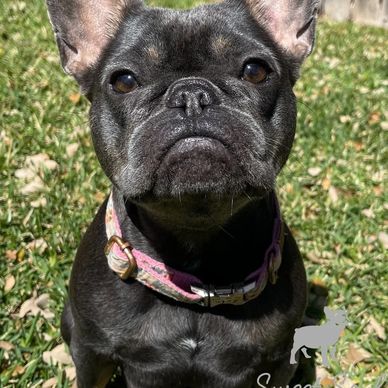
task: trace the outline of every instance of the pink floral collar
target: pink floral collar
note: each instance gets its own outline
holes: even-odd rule
[[[179,271],[169,267],[163,263],[155,260],[131,246],[128,242],[124,241],[111,194],[108,201],[106,211],[106,232],[108,241],[105,251],[109,267],[123,280],[130,278],[135,279],[147,287],[178,301],[191,304],[195,303],[203,306],[212,307],[223,304],[242,305],[258,297],[269,283],[275,284],[277,280],[277,273],[282,261],[282,250],[284,237],[283,224],[277,199],[273,193],[273,200],[276,213],[273,229],[273,239],[265,254],[264,260],[260,260],[261,266],[246,278],[243,282],[231,284],[225,287],[217,287],[202,284],[198,278],[190,274]]]

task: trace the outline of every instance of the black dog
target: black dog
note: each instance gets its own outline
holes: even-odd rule
[[[287,227],[281,222],[274,189],[276,177],[289,156],[294,137],[296,118],[296,104],[293,89],[302,63],[313,48],[317,8],[317,0],[231,0],[186,11],[147,8],[140,0],[48,0],[48,7],[65,71],[74,76],[91,102],[91,129],[96,152],[105,172],[113,183],[112,197],[101,208],[80,246],[73,268],[70,286],[70,300],[63,315],[62,332],[76,365],[78,387],[103,387],[119,365],[129,388],[166,387],[250,388],[256,386],[257,377],[263,373],[271,373],[270,387],[288,384],[296,368],[289,363],[294,329],[301,324],[306,302],[305,271],[296,245]]]

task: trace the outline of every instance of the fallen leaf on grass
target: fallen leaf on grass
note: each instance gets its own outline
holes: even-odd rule
[[[30,156],[26,158],[23,168],[17,170],[15,173],[15,177],[26,182],[26,184],[20,190],[23,195],[29,195],[38,192],[43,191],[44,187],[44,184],[39,174],[46,169],[51,171],[56,169],[59,165],[55,161],[50,159],[48,155],[43,153]]]
[[[29,168],[24,168],[16,170],[15,175],[15,177],[19,179],[30,180],[34,179],[34,178],[36,174],[34,171]]]
[[[340,116],[340,122],[343,123],[347,123],[352,121],[352,120],[351,116],[347,115],[342,115],[344,116]]]
[[[65,373],[68,380],[73,381],[75,380],[76,376],[76,371],[75,367],[71,366],[72,367],[66,367],[65,369]]]
[[[379,339],[383,340],[384,342],[386,339],[386,335],[384,327],[372,316],[369,320],[369,324],[367,325],[366,330],[368,333],[369,334],[375,333]]]
[[[42,388],[52,388],[56,387],[57,383],[57,379],[58,378],[55,377],[51,378],[47,380],[42,384]]]
[[[346,364],[351,365],[355,365],[363,361],[370,359],[372,355],[367,351],[359,346],[355,344],[351,343],[349,346],[348,351],[346,355],[344,360]]]
[[[384,249],[388,249],[388,234],[384,232],[380,232],[378,235],[378,238],[381,244],[383,245]]]
[[[17,257],[17,251],[15,250],[6,250],[5,255],[8,260],[12,260],[12,261],[16,259]]]
[[[368,218],[375,218],[375,214],[372,209],[366,209],[362,210],[361,214]]]
[[[335,381],[333,377],[325,368],[318,366],[316,368],[316,377],[317,381],[319,381],[320,386],[324,388],[328,387],[332,387],[335,385]]]
[[[15,346],[11,343],[7,341],[0,341],[0,349],[7,351],[11,351]]]
[[[43,333],[43,337],[45,341],[49,342],[53,340],[53,337],[47,333]]]
[[[97,202],[101,204],[105,199],[106,198],[106,194],[102,192],[98,191],[100,192],[98,192],[94,195],[94,199],[95,198]]]
[[[44,197],[40,197],[40,198],[36,200],[31,202],[31,206],[34,208],[45,207],[47,204],[47,199]]]
[[[331,186],[331,182],[330,178],[326,177],[322,180],[322,184],[321,184],[323,189],[327,191]]]
[[[43,169],[54,170],[58,167],[58,163],[53,160],[52,161],[48,155],[44,153],[34,155],[26,157],[25,166],[25,167],[30,169],[33,171],[38,172]]]
[[[5,279],[4,292],[6,293],[10,291],[14,286],[16,282],[15,277],[12,275],[8,275]]]
[[[370,114],[368,123],[371,125],[379,123],[381,119],[381,113],[377,111],[375,111]]]
[[[66,151],[67,156],[72,157],[75,155],[79,147],[79,144],[77,143],[73,143],[68,145],[67,144]]]
[[[41,238],[34,240],[27,244],[27,248],[31,250],[32,251],[36,251],[40,254],[43,254],[46,249],[47,249],[48,245],[46,241],[42,238]]]
[[[24,302],[20,308],[19,314],[19,318],[24,318],[27,314],[35,316],[41,314],[44,318],[48,319],[52,319],[55,315],[48,309],[48,305],[50,300],[48,294],[43,294],[38,297],[34,290],[33,296],[29,299]]]
[[[345,376],[341,376],[338,381],[337,381],[335,386],[337,387],[346,388],[355,388],[357,387],[356,383],[349,378],[350,377]]]
[[[26,196],[39,192],[43,191],[45,187],[43,182],[41,178],[37,176],[35,178],[20,189],[21,194]]]
[[[308,172],[310,176],[315,177],[319,175],[321,173],[322,169],[318,167],[313,167],[308,169]]]
[[[47,351],[43,352],[42,358],[45,363],[51,365],[72,365],[72,361],[71,357],[67,351],[64,343],[62,343],[54,348],[50,351]]]
[[[81,95],[80,93],[74,93],[70,94],[68,98],[69,98],[69,99],[73,104],[77,104],[80,101]]]
[[[20,375],[24,373],[25,367],[20,365],[18,365],[13,369],[12,373],[12,377],[15,377]]]
[[[306,258],[313,263],[321,265],[323,265],[327,264],[328,260],[319,257],[313,252],[307,252],[306,254]]]
[[[328,195],[331,202],[334,203],[338,202],[339,198],[338,192],[336,188],[333,186],[331,186],[328,191]]]

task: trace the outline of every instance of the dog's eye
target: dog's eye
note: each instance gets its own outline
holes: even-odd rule
[[[114,91],[121,94],[125,94],[130,92],[137,88],[138,84],[134,76],[130,73],[117,73],[119,74],[114,74],[111,79],[111,84]]]
[[[263,82],[267,79],[271,71],[269,67],[266,64],[257,62],[250,62],[252,63],[247,63],[244,68],[242,78],[247,81],[256,84]]]

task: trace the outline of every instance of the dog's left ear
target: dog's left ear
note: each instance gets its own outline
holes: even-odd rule
[[[318,14],[320,0],[240,0],[248,7],[252,15],[261,26],[267,30],[267,31],[278,44],[295,58],[295,60],[301,64],[304,60],[312,51],[314,45],[317,14]]]

